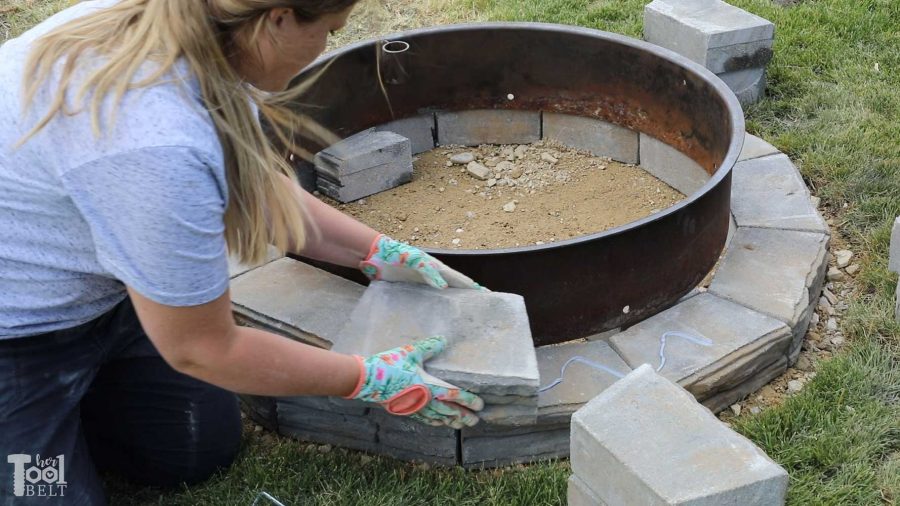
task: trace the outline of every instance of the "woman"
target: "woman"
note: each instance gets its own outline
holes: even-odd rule
[[[64,479],[38,481],[56,486],[56,499],[66,504],[102,504],[105,500],[94,467],[113,469],[140,483],[163,485],[200,481],[232,461],[239,445],[240,419],[234,392],[274,396],[331,395],[377,402],[394,414],[410,415],[426,423],[459,428],[476,423],[482,399],[424,374],[420,364],[443,348],[443,340],[434,338],[365,359],[313,348],[263,331],[235,326],[230,310],[226,251],[249,263],[263,259],[268,244],[337,264],[360,267],[371,278],[473,288],[478,285],[414,247],[391,240],[304,193],[259,126],[259,112],[284,142],[299,134],[324,134],[285,106],[303,90],[286,90],[291,79],[324,50],[328,33],[343,27],[356,0],[100,0],[80,3],[0,47],[0,409],[0,455],[11,455],[0,489],[1,503],[50,504],[19,471],[38,466],[37,458],[64,456]]]

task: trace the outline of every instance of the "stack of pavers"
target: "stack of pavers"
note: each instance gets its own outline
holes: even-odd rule
[[[767,20],[719,0],[655,0],[645,7],[644,18],[644,38],[649,42],[674,51],[704,66],[714,73],[730,87],[744,107],[759,101],[763,96],[766,85],[766,67],[773,55],[774,25]]]
[[[317,187],[320,192],[334,199],[344,203],[357,200],[398,186],[412,180],[413,168],[410,140],[393,132],[370,129],[347,138],[327,148],[316,155],[314,163],[318,174]]]
[[[367,356],[434,335],[442,335],[449,343],[444,352],[426,363],[425,368],[430,374],[477,394],[485,400],[486,407],[480,414],[482,425],[507,428],[535,424],[538,411],[539,372],[523,298],[519,295],[481,291],[456,289],[438,290],[423,286],[395,283],[374,282],[366,291],[334,346],[333,351]],[[378,441],[383,451],[401,458],[445,459],[456,464],[459,434],[449,429],[420,426],[406,419],[376,412],[379,429]]]

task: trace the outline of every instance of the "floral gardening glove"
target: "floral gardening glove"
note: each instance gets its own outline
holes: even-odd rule
[[[482,399],[475,395],[427,374],[422,367],[423,362],[443,351],[447,341],[442,337],[432,337],[365,358],[356,356],[361,368],[360,380],[355,392],[346,397],[380,404],[391,414],[410,417],[428,425],[437,426],[447,425],[455,429],[461,429],[466,426],[474,426],[479,420],[472,410],[477,411],[485,407]]]
[[[448,267],[440,261],[416,247],[395,240],[381,233],[374,241],[366,258],[360,263],[360,269],[370,280],[382,280],[392,282],[398,282],[423,283],[439,289],[450,287],[455,288],[484,289],[470,278],[459,272]]]

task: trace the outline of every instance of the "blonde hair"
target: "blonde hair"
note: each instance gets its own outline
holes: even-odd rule
[[[239,43],[254,42],[266,25],[268,10],[280,7],[292,8],[299,21],[311,21],[324,14],[340,12],[354,4],[354,0],[123,0],[112,6],[79,18],[55,29],[36,41],[24,71],[25,106],[30,107],[41,85],[47,81],[57,62],[63,62],[58,87],[54,91],[48,111],[24,138],[23,142],[41,130],[58,114],[75,114],[66,102],[66,93],[72,83],[77,61],[86,53],[103,56],[105,62],[86,76],[75,96],[75,104],[81,104],[90,92],[90,114],[95,135],[100,135],[100,114],[105,97],[113,94],[110,123],[125,92],[159,83],[182,58],[200,84],[201,98],[210,115],[224,151],[229,198],[225,216],[225,236],[230,253],[247,263],[263,261],[270,243],[285,252],[290,246],[302,247],[306,236],[303,220],[303,206],[290,185],[284,184],[284,177],[296,182],[294,171],[281,148],[310,160],[311,156],[295,144],[296,135],[307,135],[330,145],[336,139],[330,133],[289,106],[311,85],[311,80],[283,92],[266,94],[246,86],[227,58]],[[153,74],[136,81],[136,75],[147,60],[158,64]],[[267,136],[254,115],[248,96],[256,105],[272,136]]]

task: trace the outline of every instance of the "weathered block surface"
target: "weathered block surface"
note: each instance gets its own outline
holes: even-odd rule
[[[705,66],[711,71],[716,74],[728,72],[732,72],[754,68],[764,68],[771,60],[773,56],[773,38],[745,43],[737,44],[715,48],[710,48],[707,53]]]
[[[556,141],[566,146],[589,152],[596,156],[604,156],[623,163],[634,164],[639,163],[639,136],[638,132],[601,120],[584,117],[554,113],[544,113],[542,117],[543,123],[543,139]]]
[[[571,475],[568,481],[567,500],[567,506],[607,506],[583,481],[575,475]]]
[[[509,429],[487,425],[461,430],[462,464],[468,468],[497,467],[526,462],[566,457],[569,453],[569,445],[570,429],[568,424],[551,424]]]
[[[456,112],[437,112],[438,144],[443,146],[454,145],[474,146],[484,144],[528,144],[541,139],[541,113],[537,111],[499,110],[472,110]]]
[[[711,49],[747,44],[754,42],[771,40],[774,36],[774,25],[765,19],[718,0],[655,0],[645,7],[644,16],[644,36],[647,41],[674,51],[704,66],[710,62],[709,53]],[[760,60],[763,55],[754,56],[757,52],[750,49],[734,48],[737,58],[753,57]],[[712,64],[721,64],[724,70],[729,60],[722,61],[720,54],[713,54]]]
[[[731,389],[750,379],[774,363],[786,359],[792,339],[791,329],[781,321],[708,293],[704,293],[692,298],[635,325],[611,339],[611,345],[633,369],[645,363],[657,368],[660,362],[659,353],[661,337],[667,332],[680,332],[712,341],[711,346],[702,346],[677,336],[667,336],[665,351],[666,362],[659,374],[687,389],[699,400],[703,400],[719,392]]]
[[[741,227],[737,232],[709,288],[711,293],[778,319],[793,329],[795,340],[802,337],[805,330],[804,320],[808,323],[810,306],[817,301],[825,273],[828,236],[817,233]]]
[[[268,247],[267,258],[262,263],[255,265],[241,263],[236,257],[229,256],[228,261],[229,274],[230,278],[234,278],[263,265],[267,264],[285,256],[278,249],[271,245]]]
[[[738,161],[742,161],[780,153],[777,148],[760,138],[750,134],[745,134],[744,144],[741,152]]]
[[[243,323],[275,332],[320,347],[329,348],[346,322],[346,318],[362,296],[364,287],[301,262],[288,258],[283,258],[251,271],[232,280],[231,291],[234,312]]]
[[[459,464],[459,431],[446,427],[431,427],[405,417],[393,416],[380,409],[371,409],[371,416],[377,425],[378,441],[383,453],[387,454],[402,460],[423,460],[449,466]]]
[[[675,189],[688,196],[700,189],[710,178],[709,174],[696,162],[676,149],[648,135],[640,133],[640,163],[642,168]]]
[[[725,82],[736,96],[742,107],[746,108],[758,102],[764,97],[767,84],[766,73],[765,69],[750,69],[733,72],[718,74],[718,77]]]
[[[436,128],[435,115],[432,113],[397,120],[375,127],[375,131],[383,131],[392,132],[410,140],[412,154],[418,154],[435,148],[435,136]]]
[[[900,217],[897,217],[893,225],[890,244],[889,259],[889,271],[896,273],[900,273]]]
[[[345,337],[335,344],[334,351],[366,356],[433,335],[445,336],[449,344],[444,352],[426,363],[426,371],[467,390],[502,395],[536,396],[539,380],[536,358],[523,299],[519,295],[459,289],[437,290],[429,287],[398,283],[374,282],[369,287],[350,316],[349,323],[342,333]]]
[[[341,414],[357,416],[362,416],[368,414],[373,405],[362,401],[349,400],[338,397],[304,396],[296,396],[292,397],[281,397],[276,399],[282,404],[320,411],[324,411],[337,414]]]
[[[317,154],[315,158],[315,163],[318,173],[318,188],[323,193],[342,202],[348,202],[401,185],[411,180],[413,169],[410,139],[388,131],[377,131],[370,129],[347,138]]]
[[[313,409],[295,401],[295,398],[280,398],[276,401],[278,416],[278,427],[281,434],[311,442],[337,445],[358,450],[373,452],[378,449],[377,438],[377,425],[368,415],[357,416]]]
[[[688,392],[655,373],[646,364],[610,387],[576,413],[572,419],[571,461],[573,472],[602,500],[609,504],[669,505],[777,505],[784,503],[788,480],[787,473],[748,440],[727,428],[708,410],[695,402]]]
[[[580,362],[573,362],[568,367],[561,383],[551,389],[539,394],[538,422],[543,424],[548,423],[568,423],[572,413],[615,382],[619,377]],[[590,342],[545,346],[537,349],[537,360],[543,385],[547,385],[560,376],[563,365],[576,356],[606,367],[620,374],[627,374],[631,369],[605,341]]]
[[[788,368],[788,357],[783,357],[778,361],[773,363],[761,370],[755,370],[753,376],[745,381],[729,389],[721,391],[703,400],[702,404],[715,413],[722,411],[738,401],[745,398],[750,394],[758,390],[785,372]]]

